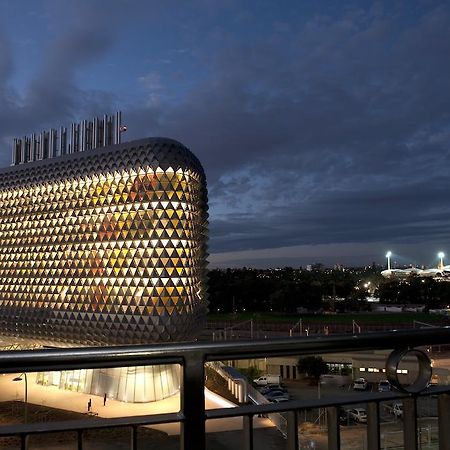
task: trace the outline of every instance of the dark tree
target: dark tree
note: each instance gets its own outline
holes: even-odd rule
[[[299,373],[303,373],[307,376],[315,380],[318,380],[322,374],[326,374],[329,370],[327,365],[325,361],[320,357],[312,356],[304,357],[299,359],[297,365]]]

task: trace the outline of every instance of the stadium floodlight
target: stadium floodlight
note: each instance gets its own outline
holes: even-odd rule
[[[391,270],[391,259],[392,253],[393,252],[389,251],[386,253],[387,263],[387,270]]]

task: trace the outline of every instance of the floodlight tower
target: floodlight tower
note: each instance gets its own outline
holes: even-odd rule
[[[391,271],[391,259],[392,253],[393,252],[389,251],[386,253],[387,263],[387,270]]]
[[[442,269],[443,269],[444,265],[444,261],[443,260],[445,256],[446,255],[442,252],[439,252],[438,255],[437,255],[440,260],[440,263],[439,268]]]

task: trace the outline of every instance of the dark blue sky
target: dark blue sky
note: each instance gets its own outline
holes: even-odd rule
[[[202,161],[209,179],[212,265],[297,265],[316,262],[354,264],[384,261],[385,250],[392,249],[404,263],[434,264],[437,250],[450,251],[449,225],[450,219],[450,11],[448,4],[430,1],[404,1],[370,2],[199,0],[185,1],[0,0],[0,164],[9,165],[11,138],[121,108],[129,128],[126,140],[147,136],[168,136],[179,140],[191,148]]]

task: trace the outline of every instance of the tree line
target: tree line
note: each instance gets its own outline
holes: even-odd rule
[[[331,311],[341,312],[370,310],[367,297],[378,297],[381,303],[397,305],[424,304],[426,308],[446,308],[450,303],[450,282],[430,278],[410,277],[404,280],[395,280],[385,279],[380,275],[381,267],[374,265],[369,267],[350,269],[326,269],[320,265],[316,265],[310,270],[296,269],[288,267],[280,269],[253,269],[249,268],[231,269],[216,269],[209,271],[209,309],[211,313],[254,312],[296,313],[300,309],[312,312]]]
[[[363,281],[372,279],[374,283],[379,277],[379,269],[371,268],[348,270],[325,270],[321,268],[310,271],[286,267],[282,269],[254,269],[244,268],[240,269],[210,270],[209,275],[209,308],[211,313],[226,313],[248,311],[289,313],[296,313],[298,308],[303,308],[310,311],[318,311],[329,308],[334,298],[345,299],[343,307],[362,300],[366,297],[368,291],[363,288]],[[334,306],[336,309],[337,301]]]

